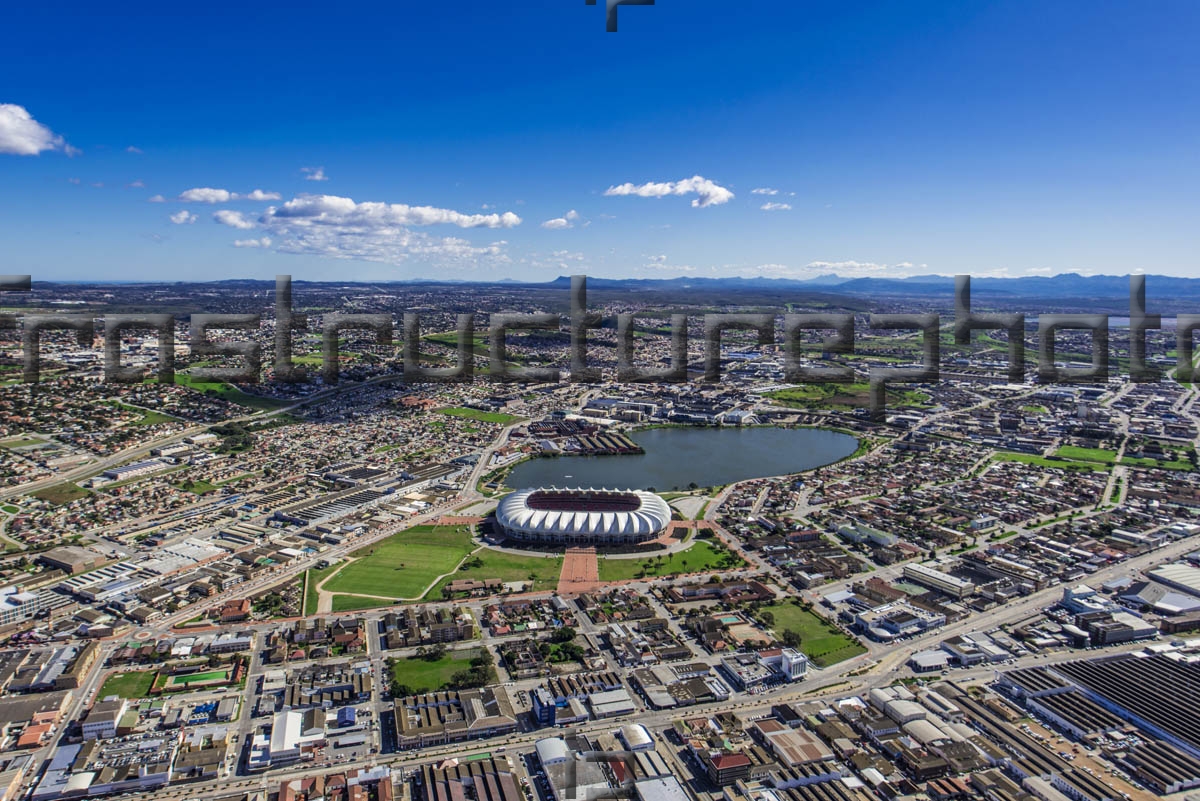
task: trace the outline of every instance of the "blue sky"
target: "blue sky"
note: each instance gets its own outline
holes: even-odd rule
[[[280,272],[315,280],[417,278],[548,280],[560,274],[653,277],[949,274],[1153,273],[1196,275],[1200,180],[1200,4],[1193,2],[846,2],[671,0],[621,11],[620,33],[605,33],[603,8],[575,0],[462,0],[438,3],[205,4],[202,15],[129,2],[120,16],[83,3],[7,9],[0,67],[0,224],[6,273],[32,273],[35,280],[268,278]]]

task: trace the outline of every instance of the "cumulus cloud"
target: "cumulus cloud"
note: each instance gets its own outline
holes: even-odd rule
[[[36,155],[48,151],[60,151],[69,156],[78,155],[81,151],[65,142],[64,138],[37,121],[24,107],[14,104],[0,104],[0,154],[25,155]]]
[[[764,211],[787,211],[792,209],[791,205],[786,203],[772,202],[766,202],[759,208]]]
[[[325,175],[323,166],[318,167],[302,167],[301,171],[305,176],[305,180],[312,181],[326,181],[330,179]]]
[[[760,188],[751,189],[751,193],[757,195],[766,195],[773,196],[778,194],[779,190],[773,188],[764,187]]]
[[[167,201],[164,196],[160,194],[156,194],[148,199],[148,202],[157,203],[163,203]]]
[[[190,213],[185,209],[169,216],[169,220],[174,224],[178,225],[187,224],[193,224],[198,220],[197,215]]]
[[[257,239],[234,240],[233,246],[239,248],[268,248],[272,243],[272,239],[265,236]]]
[[[415,226],[452,225],[462,228],[512,228],[523,222],[519,216],[511,212],[484,214],[466,214],[450,209],[378,202],[357,202],[350,198],[328,195],[300,195],[278,207],[268,207],[258,222],[276,238],[279,251],[392,263],[399,263],[413,256],[426,258],[431,261],[452,261],[483,257],[501,257],[506,241],[477,245],[463,238],[434,236],[411,230]]]
[[[256,189],[246,194],[239,194],[225,189],[206,187],[187,189],[179,195],[177,199],[182,202],[198,202],[212,204],[224,203],[236,200],[264,201],[281,199],[281,195],[276,192],[266,192],[260,189]]]
[[[578,212],[574,210],[570,210],[563,217],[550,219],[542,223],[541,227],[552,230],[556,230],[569,229],[574,227],[576,221],[580,219]]]
[[[127,185],[128,188],[145,188],[145,182],[139,179],[132,182]]]
[[[201,188],[194,188],[186,190],[179,195],[178,200],[185,202],[200,202],[213,204],[228,202],[236,197],[235,195],[227,190],[214,188],[203,187]]]
[[[138,147],[131,145],[125,149],[127,153],[134,154],[142,154],[144,151]]]
[[[633,196],[657,198],[673,195],[679,196],[693,194],[698,196],[690,202],[693,207],[700,208],[727,203],[734,198],[734,193],[730,190],[698,175],[675,182],[651,182],[639,185],[628,183],[609,187],[604,193],[605,196]]]
[[[247,230],[255,227],[255,223],[247,218],[240,212],[229,210],[219,210],[213,214],[213,219],[218,223],[241,230]]]

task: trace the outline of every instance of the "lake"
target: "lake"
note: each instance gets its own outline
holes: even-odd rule
[[[503,483],[516,489],[544,486],[627,489],[684,490],[692,482],[701,487],[729,484],[736,481],[795,473],[833,463],[854,453],[859,441],[851,435],[822,429],[762,427],[737,428],[695,427],[671,427],[644,430],[628,434],[646,453],[637,455],[569,456],[535,458],[517,465]]]

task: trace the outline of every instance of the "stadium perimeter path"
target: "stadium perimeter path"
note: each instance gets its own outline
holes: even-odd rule
[[[597,591],[600,587],[597,552],[594,547],[573,547],[566,549],[558,586],[558,593],[565,595],[571,595]]]

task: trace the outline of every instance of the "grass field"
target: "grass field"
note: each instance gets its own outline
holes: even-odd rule
[[[331,611],[338,612],[354,611],[384,607],[393,605],[395,601],[384,599],[350,595],[334,595],[331,600]]]
[[[1110,465],[1114,463],[1117,455],[1115,451],[1104,449],[1073,446],[1061,446],[1054,454],[1064,459],[1093,462]]]
[[[462,407],[450,407],[436,410],[441,414],[475,420],[483,422],[507,425],[520,421],[522,417],[496,412],[490,412]]]
[[[315,614],[317,610],[319,596],[317,587],[323,579],[339,569],[340,565],[334,565],[324,569],[312,569],[305,571],[306,584],[304,602],[302,612],[304,616]]]
[[[233,385],[224,383],[199,381],[185,372],[175,372],[174,383],[178,386],[184,386],[199,392],[220,397],[225,400],[250,408],[269,411],[281,408],[294,403],[294,401],[283,401],[250,394],[242,391]],[[148,378],[145,383],[157,383],[157,378]]]
[[[1067,470],[1084,471],[1101,471],[1105,469],[1100,463],[1092,462],[1081,462],[1050,459],[1032,454],[1009,452],[1001,452],[994,454],[993,459],[997,461],[1009,461],[1020,462],[1037,466]]]
[[[91,495],[89,491],[69,482],[59,484],[34,492],[33,496],[46,501],[54,505],[61,505]]]
[[[784,630],[793,630],[801,636],[800,648],[818,667],[826,667],[866,652],[866,648],[811,611],[807,611],[798,605],[789,602],[768,605],[761,608],[773,616],[772,629],[781,640]]]
[[[8,449],[25,447],[32,445],[44,444],[45,440],[33,437],[18,437],[0,441],[0,448]]]
[[[114,674],[105,680],[96,698],[102,699],[111,695],[116,695],[126,699],[133,699],[147,697],[153,684],[156,673],[154,670],[148,670]]]
[[[818,408],[841,409],[863,408],[869,405],[869,382],[857,382],[849,384],[809,384],[770,392],[766,395],[783,405],[801,408]],[[924,393],[912,390],[902,390],[893,386],[888,388],[887,397],[889,406],[924,406],[928,404],[929,397]]]
[[[1129,466],[1155,468],[1182,471],[1191,471],[1193,468],[1191,462],[1187,460],[1176,459],[1170,460],[1158,460],[1150,458],[1128,457],[1122,457],[1120,464]]]
[[[421,596],[432,581],[440,575],[454,571],[458,564],[472,549],[470,530],[465,526],[415,526],[397,533],[382,542],[356,552],[351,556],[357,560],[345,565],[323,588],[338,593],[374,595],[390,598],[412,598]]]
[[[448,652],[443,658],[435,661],[428,661],[421,659],[400,659],[392,662],[392,677],[397,683],[408,686],[415,692],[432,691],[440,688],[449,681],[455,673],[470,668],[470,662],[479,652],[474,649]]]
[[[442,598],[442,588],[451,581],[461,579],[482,579],[495,578],[506,582],[527,581],[533,576],[533,591],[554,590],[560,577],[563,560],[562,556],[541,557],[515,554],[489,549],[482,549],[465,563],[466,570],[461,570],[439,583],[430,594],[431,599]]]
[[[179,685],[227,680],[230,673],[229,669],[217,670],[194,674],[182,675],[173,676],[169,682],[173,685]]]
[[[180,422],[178,418],[155,411],[145,410],[119,402],[113,404],[118,408],[133,413],[142,415],[140,419],[135,420],[131,424],[137,426],[146,426],[169,422]]]
[[[664,556],[660,560],[654,557],[643,559],[629,559],[601,558],[599,562],[599,577],[601,581],[618,581],[638,578],[640,573],[644,576],[665,576],[684,573],[732,569],[746,564],[718,543],[701,539],[685,550]]]

